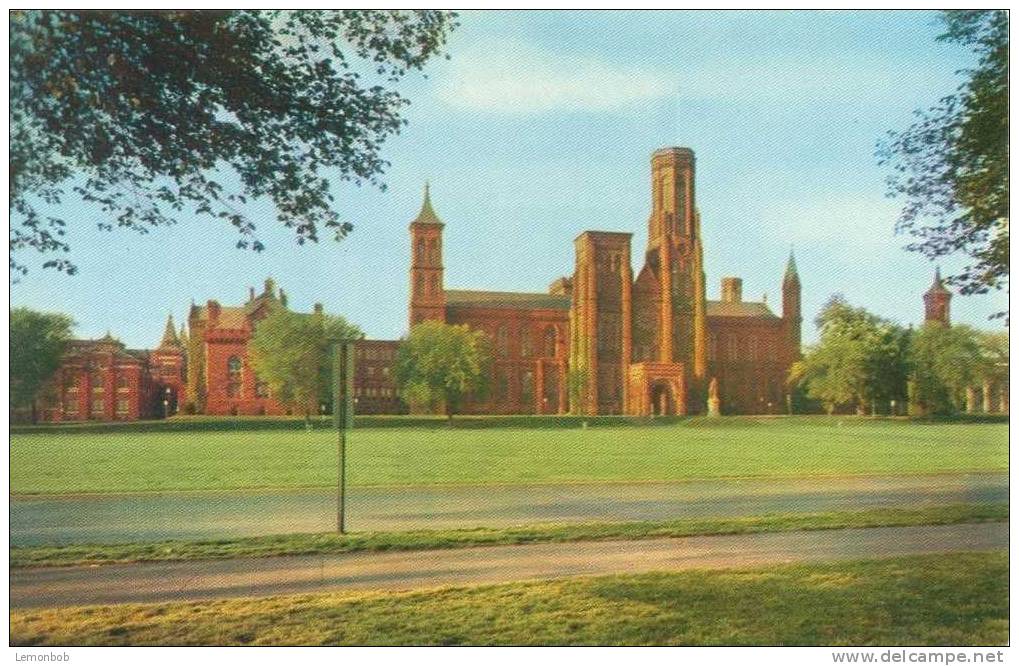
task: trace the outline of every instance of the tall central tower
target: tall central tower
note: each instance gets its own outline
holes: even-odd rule
[[[703,411],[702,397],[707,371],[705,281],[699,217],[695,201],[695,158],[692,150],[684,147],[668,147],[654,152],[651,159],[652,200],[645,265],[635,286],[635,304],[634,361],[683,364],[689,385],[687,412]]]

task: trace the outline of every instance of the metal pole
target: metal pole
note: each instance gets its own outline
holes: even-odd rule
[[[338,434],[338,489],[337,500],[338,504],[337,509],[337,529],[340,534],[345,533],[345,462],[346,432],[345,428],[341,427]]]
[[[353,347],[348,340],[334,344],[334,381],[333,402],[334,422],[338,433],[337,446],[338,459],[337,468],[337,531],[341,534],[345,533],[345,487],[346,465],[346,447],[347,431],[351,424],[353,407],[351,396],[353,381]]]

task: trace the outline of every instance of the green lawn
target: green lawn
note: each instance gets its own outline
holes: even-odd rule
[[[337,594],[198,602],[35,610],[11,613],[10,636],[11,645],[414,645],[449,644],[512,645],[1002,645],[1008,642],[1008,555],[1004,552],[928,556],[725,571],[696,571],[567,579],[400,593]]]
[[[795,476],[922,473],[1007,470],[1008,424],[966,423],[917,423],[905,421],[818,417],[791,419],[694,419],[668,425],[545,429],[541,428],[370,428],[352,431],[348,442],[350,485],[464,484],[667,480],[744,476]],[[333,485],[336,473],[335,433],[325,430],[274,430],[167,432],[37,432],[12,434],[10,446],[11,491],[16,494],[312,487]]]

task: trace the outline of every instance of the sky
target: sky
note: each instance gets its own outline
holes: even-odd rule
[[[63,210],[78,274],[70,276],[37,267],[11,287],[11,305],[72,314],[79,337],[99,337],[109,330],[132,348],[157,346],[169,313],[180,326],[192,301],[239,305],[270,276],[286,290],[291,308],[309,312],[315,302],[359,325],[369,337],[391,339],[406,333],[410,246],[407,226],[420,209],[423,186],[429,180],[435,209],[444,222],[445,287],[513,291],[545,291],[550,281],[573,272],[573,239],[585,229],[631,232],[635,273],[642,266],[650,201],[650,154],[660,146],[688,146],[696,152],[697,204],[701,214],[709,299],[718,298],[720,277],[741,276],[746,301],[764,297],[778,314],[782,273],[793,247],[803,286],[804,340],[817,340],[812,320],[832,293],[904,325],[923,322],[922,293],[931,285],[934,264],[903,249],[909,239],[893,232],[901,203],[885,197],[887,168],[878,166],[874,146],[890,130],[907,128],[915,111],[954,91],[972,56],[960,47],[934,41],[940,29],[935,12],[905,11],[503,12],[465,11],[448,44],[449,60],[436,60],[398,85],[412,103],[404,113],[409,125],[384,147],[387,190],[335,183],[337,211],[356,228],[347,239],[300,246],[275,220],[271,203],[255,202],[249,210],[268,249],[261,253],[235,249],[236,232],[226,224],[184,214],[178,225],[144,234],[98,231],[98,212],[68,200]],[[1007,295],[954,297],[952,320],[990,329],[1001,326],[987,317],[1007,307]],[[945,273],[962,265],[961,257],[941,261]]]

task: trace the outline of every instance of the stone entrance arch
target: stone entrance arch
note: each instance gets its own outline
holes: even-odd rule
[[[652,383],[650,387],[650,398],[651,414],[657,416],[674,415],[676,412],[676,396],[673,388],[671,382],[663,380]]]

